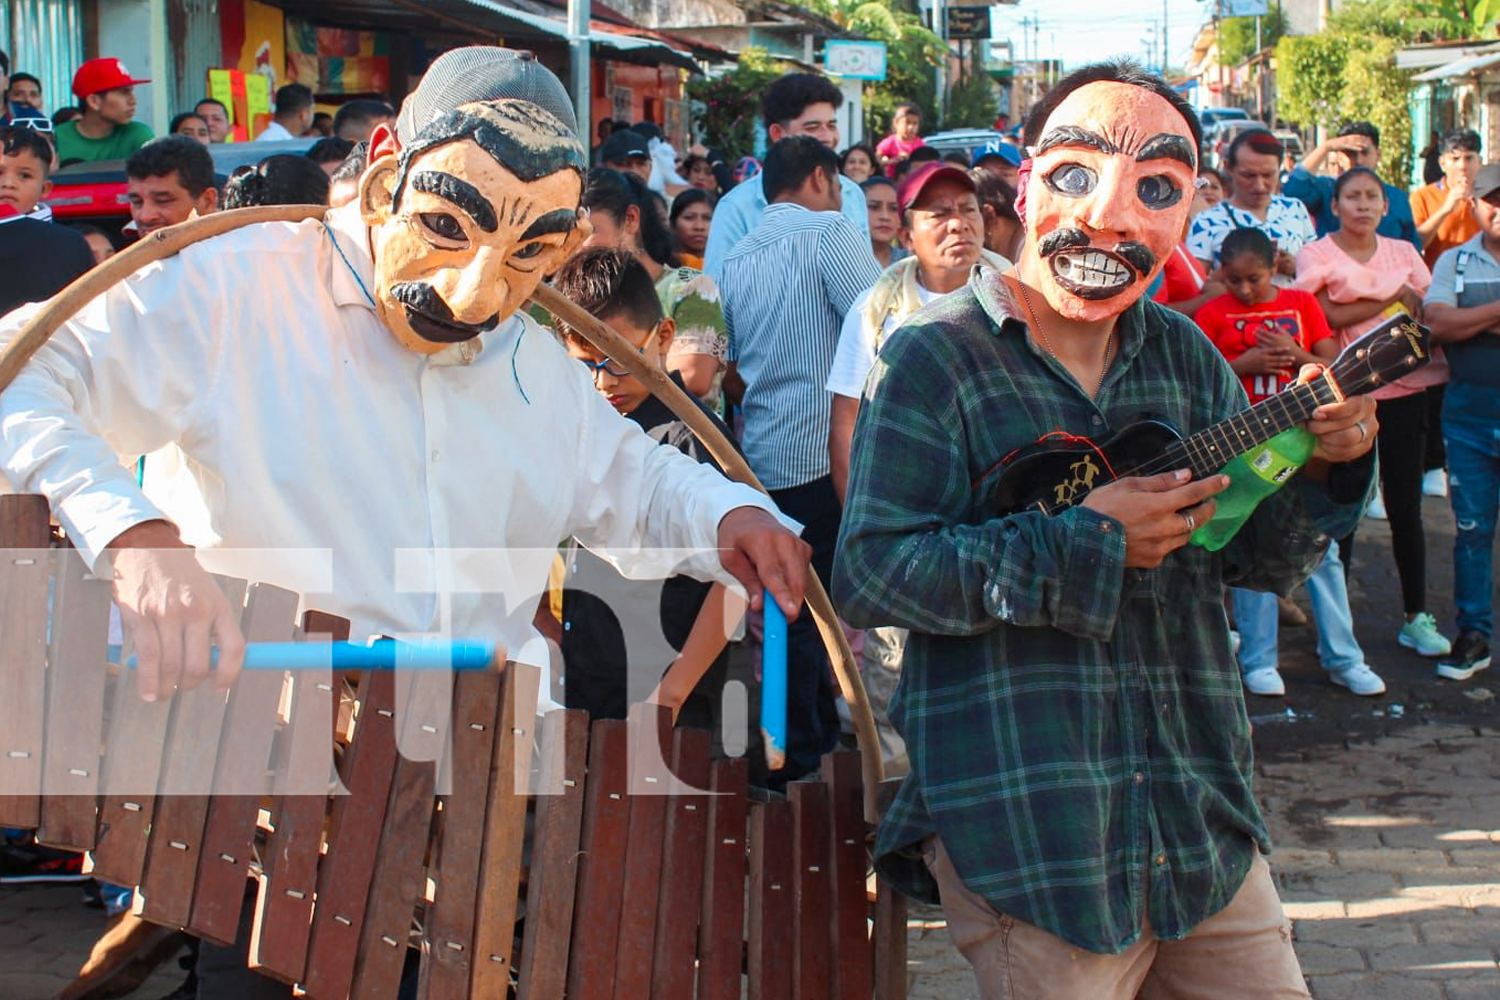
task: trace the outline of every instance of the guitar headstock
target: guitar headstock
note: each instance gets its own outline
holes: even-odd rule
[[[1405,376],[1428,364],[1431,359],[1430,331],[1404,312],[1388,320],[1347,346],[1329,366],[1330,374],[1346,396],[1363,394]]]

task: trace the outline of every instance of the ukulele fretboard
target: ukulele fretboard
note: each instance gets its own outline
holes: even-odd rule
[[[1319,406],[1337,402],[1339,397],[1327,378],[1318,378],[1311,382],[1296,384],[1235,415],[1189,437],[1165,450],[1162,456],[1139,469],[1131,470],[1120,475],[1147,475],[1184,467],[1190,467],[1195,479],[1215,474],[1232,459],[1266,442],[1287,429],[1307,421]]]

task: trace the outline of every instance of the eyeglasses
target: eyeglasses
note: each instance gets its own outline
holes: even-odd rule
[[[578,359],[585,367],[589,369],[591,378],[596,379],[601,371],[615,378],[622,378],[632,373],[627,369],[621,369],[617,363],[608,356],[597,362],[592,362],[585,359]],[[644,357],[655,342],[664,320],[657,322],[646,340],[638,350]]]
[[[9,124],[14,127],[21,127],[28,128],[41,133],[52,134],[54,130],[52,121],[45,117],[25,117],[23,118],[13,118]]]

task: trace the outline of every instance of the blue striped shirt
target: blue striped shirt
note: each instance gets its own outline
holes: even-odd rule
[[[868,239],[837,212],[814,212],[790,202],[768,205],[757,227],[737,243],[725,259],[720,283],[721,301],[729,336],[729,355],[745,384],[743,449],[752,468],[768,489],[785,489],[809,483],[829,474],[830,393],[825,389],[844,317],[861,292],[873,284],[881,273],[870,252]]]

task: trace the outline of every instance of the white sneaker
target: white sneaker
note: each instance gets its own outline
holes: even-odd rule
[[[1345,688],[1359,696],[1376,696],[1385,693],[1386,686],[1382,679],[1366,664],[1361,663],[1346,670],[1328,673],[1331,683]]]
[[[1442,497],[1448,496],[1448,477],[1446,471],[1440,468],[1429,470],[1424,474],[1422,484],[1422,492],[1425,496]]]
[[[1243,683],[1247,690],[1256,695],[1277,697],[1286,695],[1284,682],[1276,667],[1256,669],[1243,675]]]
[[[1387,520],[1387,513],[1383,501],[1383,496],[1381,491],[1377,490],[1366,510],[1365,516],[1377,520]]]

